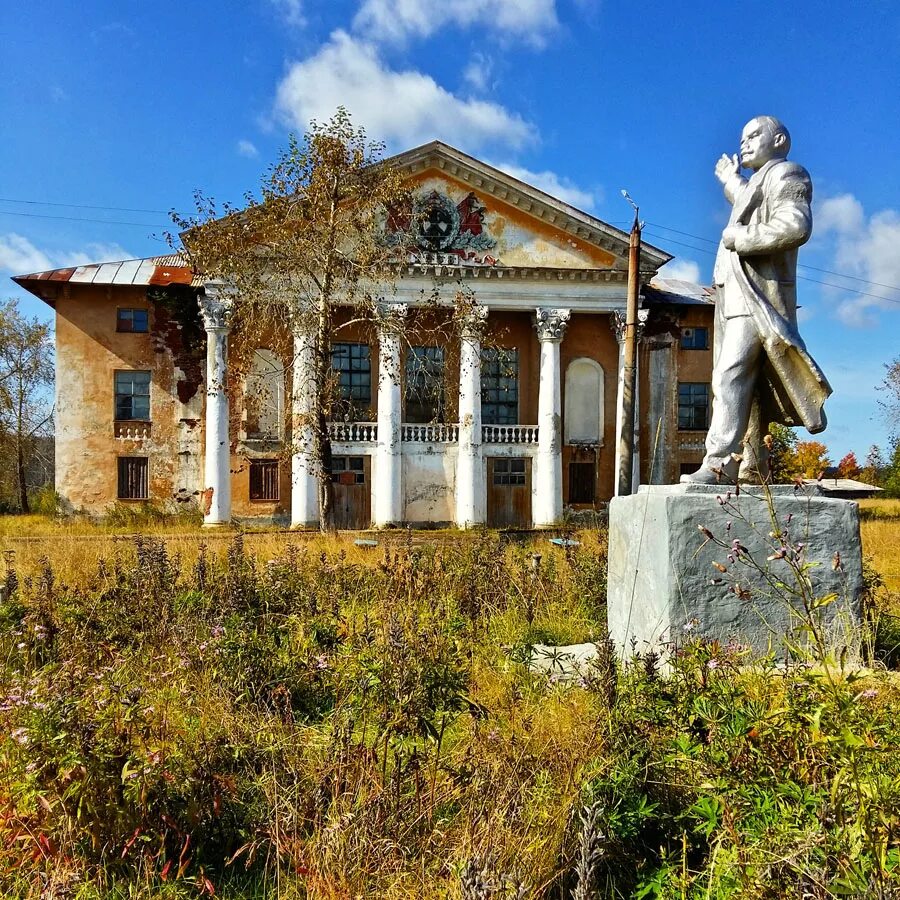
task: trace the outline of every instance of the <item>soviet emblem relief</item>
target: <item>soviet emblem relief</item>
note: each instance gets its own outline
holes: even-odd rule
[[[499,260],[483,252],[495,248],[498,241],[487,233],[485,222],[486,207],[472,191],[458,205],[444,192],[433,190],[416,198],[411,209],[390,211],[386,224],[387,238],[390,243],[402,243],[411,238],[415,245],[408,248],[411,253],[440,254],[457,258],[458,263],[495,266]]]

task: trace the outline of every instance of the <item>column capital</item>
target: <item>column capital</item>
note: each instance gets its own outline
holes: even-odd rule
[[[221,281],[207,281],[204,286],[204,293],[198,297],[198,301],[205,331],[214,331],[219,330],[226,331],[230,330],[230,324],[234,293],[234,288]]]
[[[610,327],[619,343],[623,343],[625,339],[626,329],[626,315],[624,311],[616,311],[610,312]],[[645,326],[649,316],[649,310],[645,309],[638,309],[637,338],[638,342],[642,339]]]
[[[539,341],[561,342],[571,316],[571,310],[566,308],[556,308],[540,307],[535,310],[535,324]]]
[[[374,308],[374,314],[377,325],[380,332],[396,333],[402,331],[409,308],[409,303],[384,301],[375,303]]]
[[[458,309],[457,314],[460,327],[460,333],[462,337],[471,340],[477,340],[482,337],[488,316],[488,307],[472,304]]]

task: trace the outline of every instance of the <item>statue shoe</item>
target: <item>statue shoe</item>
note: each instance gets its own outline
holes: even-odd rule
[[[720,473],[706,467],[702,466],[693,473],[681,475],[680,482],[686,484],[699,484],[716,485],[724,482],[727,483],[727,479],[723,479]]]

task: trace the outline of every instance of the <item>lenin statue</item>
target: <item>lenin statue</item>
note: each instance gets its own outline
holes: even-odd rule
[[[827,427],[823,404],[832,391],[827,380],[807,351],[797,329],[796,302],[797,249],[810,238],[812,186],[807,170],[787,159],[791,141],[785,125],[771,116],[753,118],[742,131],[739,157],[723,155],[714,169],[732,208],[728,226],[723,231],[714,270],[716,308],[712,386],[712,414],[703,463],[696,472],[681,477],[684,482],[712,484],[765,480],[768,470],[765,436],[770,422],[805,426],[810,433],[819,433]],[[752,171],[749,179],[740,175],[741,166]]]

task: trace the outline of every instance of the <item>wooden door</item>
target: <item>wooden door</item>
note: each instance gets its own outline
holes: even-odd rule
[[[371,527],[371,494],[370,483],[371,461],[369,456],[349,456],[345,457],[334,457],[332,461],[332,480],[334,487],[334,517],[335,527],[342,530],[362,530]]]
[[[527,529],[532,527],[531,491],[531,459],[523,457],[488,457],[487,492],[487,518],[489,527],[498,528]]]

